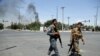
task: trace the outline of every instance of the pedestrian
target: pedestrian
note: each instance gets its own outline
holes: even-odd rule
[[[52,51],[54,51],[56,56],[60,56],[58,51],[57,44],[56,43],[58,38],[59,38],[61,45],[62,48],[62,43],[59,32],[58,33],[57,24],[57,20],[55,19],[53,19],[51,25],[50,24],[47,34],[48,35],[50,36],[49,42],[50,40],[50,46],[48,51],[48,55],[50,55]]]
[[[74,52],[72,51],[77,52],[77,54],[81,56],[80,52],[79,43],[80,38],[81,39],[83,43],[83,46],[85,44],[82,33],[81,28],[82,25],[84,25],[80,22],[79,21],[76,25],[76,27],[72,29],[71,34],[70,42],[71,42],[70,46],[69,51]]]

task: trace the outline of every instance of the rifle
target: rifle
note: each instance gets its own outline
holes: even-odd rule
[[[59,40],[61,47],[62,48],[63,48],[62,43],[62,41],[60,35],[59,36]]]
[[[56,36],[59,40],[61,47],[62,48],[63,48],[62,43],[62,41],[60,35],[57,29],[58,28],[54,28],[55,32],[58,32],[58,34]]]
[[[68,46],[70,46],[68,53],[70,52],[74,43],[73,39],[70,45],[69,43]]]
[[[68,53],[71,51],[74,46],[73,47],[75,40],[74,42],[74,38],[73,38],[70,45],[67,46],[70,46]],[[75,37],[75,35],[72,36]]]

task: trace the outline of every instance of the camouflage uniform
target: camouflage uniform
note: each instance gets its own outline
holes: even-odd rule
[[[80,39],[83,39],[81,30],[78,30],[78,28],[73,28],[72,31],[72,39],[70,39],[74,41],[73,45],[73,49],[74,48],[76,52],[80,53],[79,42]]]

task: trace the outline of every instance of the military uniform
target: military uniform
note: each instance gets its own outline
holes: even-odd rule
[[[70,40],[73,40],[73,48],[74,48],[76,52],[80,53],[79,42],[79,40],[83,38],[82,35],[82,34],[81,30],[77,28],[73,28],[72,31],[72,39]]]

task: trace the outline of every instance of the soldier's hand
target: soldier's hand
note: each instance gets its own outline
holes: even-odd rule
[[[55,32],[54,35],[59,35],[59,33],[57,32]]]

